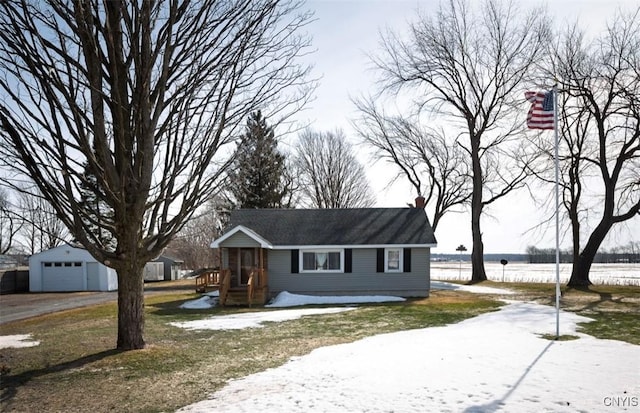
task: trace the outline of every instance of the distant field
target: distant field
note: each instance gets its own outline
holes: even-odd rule
[[[504,277],[503,273],[503,266],[498,262],[485,262],[485,268],[488,279],[494,281],[517,282],[555,282],[555,264],[533,264],[518,262],[508,263],[504,268]],[[640,286],[640,264],[593,264],[590,274],[590,280],[595,284]],[[471,262],[462,262],[461,267],[459,262],[450,261],[448,262],[431,262],[431,278],[437,280],[471,280]],[[570,277],[571,269],[571,264],[560,264],[560,283],[566,283]]]

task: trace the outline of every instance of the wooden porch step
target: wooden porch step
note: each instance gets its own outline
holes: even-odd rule
[[[200,285],[196,287],[196,292],[199,293],[204,293],[212,291],[216,291],[220,290],[220,286],[217,284],[213,285]]]
[[[248,301],[247,292],[247,288],[233,288],[229,290],[227,296],[225,304],[227,306],[235,306],[258,305],[264,305],[267,301],[269,297],[268,287],[264,287],[262,288],[256,288],[254,291],[254,295],[250,304]]]

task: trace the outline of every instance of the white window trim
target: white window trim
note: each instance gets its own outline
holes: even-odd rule
[[[385,248],[384,253],[384,265],[385,273],[399,273],[404,272],[404,267],[403,258],[404,254],[403,252],[403,248]],[[399,258],[399,262],[398,269],[390,269],[388,259],[390,251],[398,251]]]
[[[309,249],[299,250],[299,273],[344,273],[344,249],[337,249]],[[303,253],[333,253],[340,253],[340,269],[330,270],[304,270]]]

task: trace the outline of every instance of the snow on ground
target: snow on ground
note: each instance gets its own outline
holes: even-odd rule
[[[266,307],[287,307],[307,305],[325,305],[346,304],[369,303],[396,302],[406,301],[403,297],[390,296],[380,296],[376,295],[366,296],[316,296],[293,294],[286,291],[283,291],[276,296]]]
[[[405,298],[394,296],[371,295],[367,296],[318,296],[294,294],[284,291],[278,294],[269,304],[264,306],[268,308],[277,308],[310,305],[325,305],[348,304],[399,302],[405,301]],[[466,291],[474,293],[493,294],[513,294],[512,290],[491,287],[459,285],[440,281],[431,281],[431,289],[436,290],[457,290]],[[216,306],[218,302],[218,291],[205,294],[200,298],[183,303],[179,308],[188,309],[208,309]]]
[[[0,349],[5,348],[12,348],[31,347],[36,346],[41,343],[37,341],[33,341],[31,334],[23,334],[19,335],[14,335],[0,336]]]
[[[299,309],[293,310],[263,311],[211,317],[201,320],[170,323],[175,326],[187,329],[200,330],[224,330],[262,327],[264,322],[278,322],[291,320],[310,315],[331,314],[352,310],[356,307],[341,307],[336,308]],[[314,296],[293,294],[283,291],[274,298],[271,303],[265,306],[273,308],[312,305],[324,305],[370,303],[405,301],[403,297],[385,296]],[[214,307],[217,302],[217,296],[205,295],[198,299],[186,302],[179,308],[192,309],[204,309]]]
[[[508,295],[515,293],[511,290],[500,288],[482,286],[472,285],[463,285],[455,284],[439,281],[431,281],[431,290],[456,290],[465,291],[478,294],[497,294]]]
[[[185,322],[175,322],[170,324],[182,328],[196,330],[224,330],[262,327],[264,322],[277,322],[295,319],[308,315],[313,315],[342,312],[354,309],[355,307],[345,308],[327,308],[250,312],[238,314],[219,316],[213,316],[205,319]],[[405,298],[392,296],[317,296],[293,294],[283,290],[265,307],[272,308],[312,305],[359,304],[366,303],[397,302],[405,301]],[[440,289],[457,289],[474,293],[497,294],[512,294],[513,292],[505,289],[477,286],[468,286],[436,281],[431,283],[431,288],[435,290]],[[217,305],[218,293],[206,293],[200,298],[183,303],[179,308],[188,309],[208,309]]]
[[[489,313],[449,326],[406,331],[369,337],[352,343],[320,348],[305,356],[292,359],[285,365],[233,381],[204,401],[183,408],[178,412],[336,412],[524,412],[637,411],[640,394],[640,346],[609,340],[601,340],[582,334],[575,333],[576,323],[589,320],[572,313],[561,312],[561,334],[577,334],[580,339],[569,341],[547,341],[538,334],[555,332],[555,308],[536,304],[513,302],[496,312]]]
[[[179,327],[192,330],[226,330],[263,327],[263,322],[279,322],[297,319],[304,316],[324,314],[331,314],[338,313],[355,309],[355,307],[343,307],[337,308],[319,308],[287,310],[254,312],[241,313],[237,314],[210,317],[202,320],[196,320],[184,322],[173,322],[169,324]]]
[[[208,309],[214,307],[216,304],[217,299],[207,296],[203,296],[194,300],[188,301],[179,306],[184,309]]]
[[[556,277],[556,271],[555,264],[532,264],[521,262],[511,262],[504,266],[497,262],[485,262],[485,268],[488,279],[494,281],[517,282],[532,282],[555,283]],[[590,280],[595,284],[618,285],[631,285],[640,286],[640,264],[627,263],[621,264],[601,264],[597,263],[592,265],[590,272]],[[471,279],[471,262],[431,262],[431,280],[454,280],[467,281]],[[560,264],[560,282],[566,285],[571,273],[571,264]]]
[[[347,304],[370,303],[395,302],[405,301],[403,297],[387,296],[315,296],[294,294],[284,291],[276,296],[266,307],[270,308],[289,307],[309,305],[326,305]],[[205,294],[203,297],[183,303],[179,308],[188,309],[207,309],[217,306],[219,294],[216,290],[215,292]]]
[[[186,309],[208,309],[214,307],[218,304],[219,296],[219,291],[212,291],[204,294],[200,298],[183,303],[179,308]]]

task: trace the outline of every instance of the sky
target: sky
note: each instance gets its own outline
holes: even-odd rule
[[[427,411],[480,413],[517,411],[528,412],[625,411],[620,406],[635,411],[640,404],[640,346],[612,340],[601,340],[576,331],[577,323],[591,320],[569,312],[560,311],[560,334],[577,336],[577,340],[553,341],[542,338],[543,334],[555,335],[556,321],[554,307],[509,300],[499,311],[487,313],[456,324],[373,336],[350,343],[319,348],[304,356],[292,358],[282,366],[234,380],[202,401],[180,409],[178,413],[275,411],[282,412],[423,412]],[[326,307],[243,313],[244,318],[269,321],[288,320],[307,315],[306,310],[316,310],[315,317],[322,317],[321,312],[357,311],[357,307]],[[217,330],[229,325],[228,316],[214,316],[186,323],[181,327]],[[433,281],[433,289],[477,288]],[[300,305],[308,304],[303,296],[288,296],[287,303],[297,300]],[[495,289],[474,292],[504,294],[510,291]],[[246,327],[257,328],[263,325],[254,323]]]
[[[356,148],[360,162],[364,165],[371,186],[377,197],[377,207],[403,207],[413,202],[416,195],[408,185],[401,181],[388,185],[396,171],[392,165],[373,162],[367,148],[360,145],[354,133],[351,121],[357,114],[350,99],[375,92],[375,75],[368,56],[375,55],[379,48],[380,31],[387,28],[401,32],[407,23],[416,19],[416,10],[426,13],[436,9],[438,2],[433,0],[312,0],[305,3],[308,8],[315,11],[315,20],[309,27],[309,34],[313,36],[313,46],[317,49],[310,59],[314,66],[313,75],[321,77],[315,99],[300,116],[301,121],[308,122],[315,130],[332,130],[341,127]],[[524,253],[528,245],[535,245],[542,248],[555,248],[554,226],[549,227],[545,233],[530,230],[546,217],[525,192],[513,194],[491,206],[482,222],[485,253]],[[638,5],[637,0],[560,0],[547,3],[539,0],[517,0],[523,8],[547,4],[549,13],[560,23],[572,23],[577,20],[595,32],[603,29],[608,17],[613,16],[617,6],[630,8]],[[446,214],[437,230],[438,247],[433,253],[455,253],[457,245],[464,244],[471,251],[470,215],[466,213]],[[633,222],[618,229],[603,246],[607,248],[632,241],[640,241],[640,217],[636,217]],[[562,248],[570,247],[570,236],[561,241]]]

